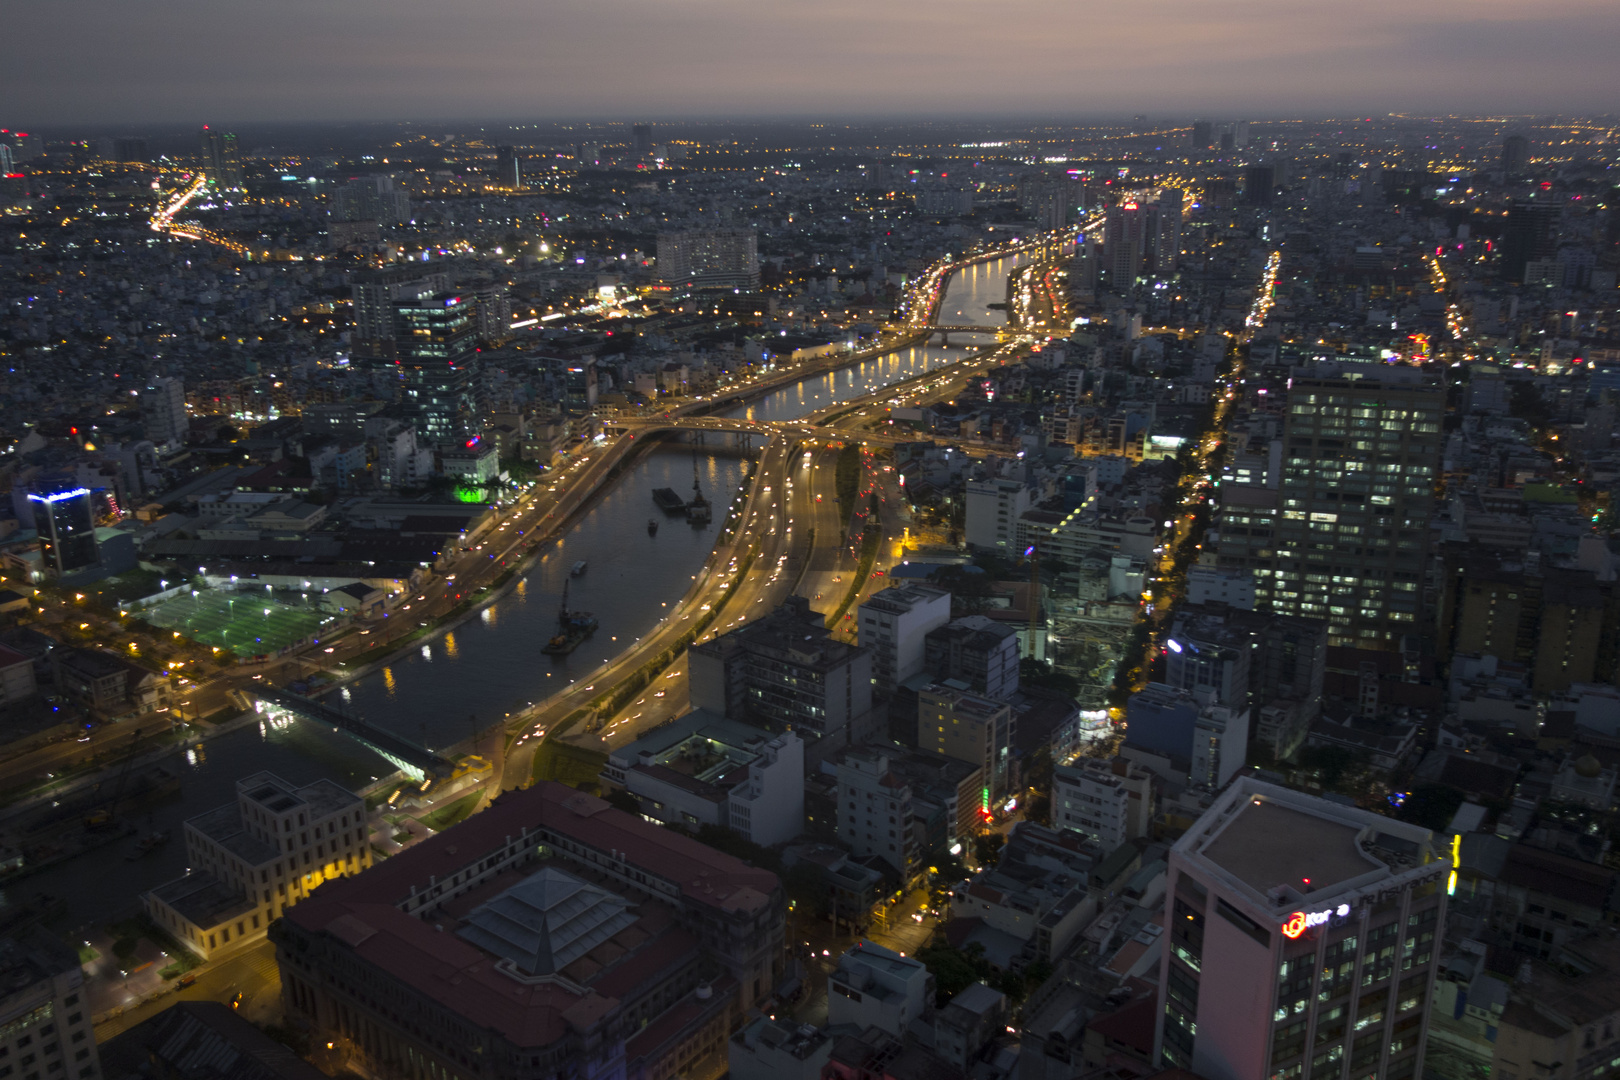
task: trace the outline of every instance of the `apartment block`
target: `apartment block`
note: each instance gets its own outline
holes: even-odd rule
[[[810,609],[804,597],[792,597],[777,610],[741,628],[692,646],[688,652],[692,706],[734,720],[741,720],[775,730],[792,730],[808,741],[829,736],[846,737],[851,721],[870,710],[872,699],[872,657],[866,649],[830,639],[823,617]]]
[[[5,995],[0,1001],[0,1069],[23,1080],[57,1077],[66,1080],[99,1080],[102,1075],[89,1002],[77,951],[53,935],[38,929],[0,938],[0,979],[4,979]]]
[[[1011,751],[1015,720],[1011,706],[970,692],[959,684],[933,684],[919,692],[917,749],[925,753],[934,753],[961,761],[982,770],[990,801],[997,801],[1009,792]]]
[[[872,681],[875,693],[883,698],[893,694],[896,687],[925,670],[926,638],[931,631],[948,624],[951,614],[951,595],[948,591],[924,585],[890,586],[878,592],[858,607],[858,643],[870,652],[872,661]]]

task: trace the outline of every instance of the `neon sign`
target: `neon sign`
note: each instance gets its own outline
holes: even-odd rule
[[[1291,914],[1282,926],[1282,934],[1291,939],[1297,939],[1308,929],[1324,925],[1333,917],[1345,918],[1350,912],[1350,905],[1346,902],[1334,909],[1312,912],[1297,911]]]
[[[43,496],[31,493],[27,496],[30,500],[43,503],[53,503],[92,493],[86,488],[78,488],[69,491],[65,491]]]

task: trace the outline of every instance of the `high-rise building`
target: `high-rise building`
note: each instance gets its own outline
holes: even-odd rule
[[[786,896],[776,876],[560,783],[542,782],[527,790],[506,792],[475,817],[354,876],[336,878],[286,912],[271,928],[288,1020],[310,1031],[315,1045],[332,1044],[330,1059],[366,1076],[442,1080],[476,1074],[486,1080],[537,1080],[552,1077],[668,1077],[710,1053],[723,1053],[732,1020],[770,998],[784,974]]]
[[[873,689],[882,698],[893,694],[897,686],[922,672],[925,664],[925,640],[928,633],[950,622],[951,594],[946,590],[918,584],[889,587],[875,594],[860,606],[857,620],[859,644],[871,652]]]
[[[1244,777],[1229,786],[1170,850],[1164,915],[1168,938],[1159,963],[1163,1007],[1156,1013],[1155,1054],[1161,1064],[1215,1080],[1328,1076],[1409,1080],[1422,1076],[1430,1003],[1443,933],[1450,859],[1430,830]]]
[[[393,342],[396,333],[395,304],[400,301],[413,301],[437,293],[447,292],[451,289],[448,273],[441,269],[430,270],[420,264],[407,264],[401,267],[355,273],[351,286],[353,317],[353,338],[360,343]]]
[[[924,636],[924,669],[936,680],[959,682],[975,692],[996,700],[1005,700],[1018,692],[1020,659],[1017,631],[1012,627],[980,614],[960,618],[930,631]]]
[[[103,161],[118,163],[142,163],[150,160],[147,140],[139,137],[103,137],[97,141],[97,154]]]
[[[1165,684],[1184,691],[1209,690],[1220,704],[1240,707],[1249,704],[1250,676],[1253,634],[1246,628],[1213,618],[1189,618],[1182,612],[1175,620],[1172,636],[1165,640]]]
[[[1218,791],[1245,766],[1251,713],[1247,705],[1229,706],[1218,703],[1213,692],[1206,688],[1187,692],[1156,681],[1131,696],[1126,707],[1126,737],[1123,755],[1180,787],[1189,785],[1208,791]]]
[[[516,190],[523,187],[522,164],[521,159],[514,146],[497,146],[496,182],[500,186]]]
[[[19,167],[14,148],[8,143],[0,138],[0,177],[10,178],[16,175]]]
[[[1054,767],[1051,812],[1053,827],[1079,832],[1097,843],[1106,852],[1112,852],[1128,840],[1147,835],[1151,816],[1153,777],[1151,773],[1121,758],[1106,760],[1088,757],[1079,759],[1072,765],[1058,765]]]
[[[1163,188],[1156,202],[1148,206],[1148,216],[1144,236],[1144,252],[1151,257],[1151,269],[1155,275],[1167,276],[1175,271],[1179,256],[1183,194],[1178,188]]]
[[[1142,269],[1144,252],[1147,242],[1147,214],[1144,207],[1133,201],[1111,207],[1106,215],[1104,238],[1105,265],[1110,274],[1110,283],[1115,290],[1129,289]]]
[[[691,706],[774,729],[795,730],[805,741],[848,733],[850,722],[871,709],[872,679],[871,654],[865,649],[831,639],[822,616],[813,611],[803,597],[791,597],[781,607],[754,622],[691,647],[688,653]]]
[[[473,396],[472,371],[476,358],[476,306],[469,296],[451,292],[441,292],[394,303],[397,364],[403,375],[403,399],[424,441],[442,445],[465,439],[475,428],[476,410]]]
[[[100,557],[96,538],[92,494],[88,488],[78,487],[30,493],[27,497],[33,508],[36,529],[39,535],[43,560],[60,577],[97,564]]]
[[[923,689],[918,696],[917,746],[923,753],[936,753],[968,764],[982,770],[985,785],[992,800],[998,800],[1008,793],[1011,748],[1015,721],[1011,706],[949,685],[937,684]]]
[[[653,151],[653,130],[651,124],[633,124],[632,129],[632,150],[635,155],[640,156],[650,155]]]
[[[1521,134],[1510,134],[1503,138],[1501,154],[1501,164],[1504,173],[1509,179],[1525,175],[1529,164],[1530,150],[1529,140]]]
[[[375,175],[352,179],[332,194],[329,214],[334,221],[372,221],[395,225],[407,222],[411,219],[411,206],[408,193],[397,189],[394,179],[388,175]]]
[[[213,187],[224,190],[237,190],[243,187],[243,172],[237,138],[234,134],[215,131],[205,126],[201,133],[201,144],[204,168]]]
[[[176,376],[159,376],[150,379],[139,395],[139,400],[144,436],[158,448],[177,447],[183,444],[189,431],[189,418],[186,411],[184,385],[182,379]]]
[[[1285,459],[1273,548],[1276,561],[1270,582],[1269,611],[1328,620],[1330,644],[1379,649],[1398,649],[1402,635],[1416,632],[1423,579],[1428,557],[1434,483],[1438,475],[1445,392],[1439,380],[1413,368],[1326,361],[1293,378],[1284,432]]]
[[[1278,181],[1276,166],[1269,164],[1248,166],[1244,171],[1244,201],[1248,206],[1267,207],[1273,205]]]
[[[1017,522],[1033,506],[1035,493],[1022,462],[1010,462],[1003,459],[994,462],[987,460],[976,466],[965,485],[964,538],[971,548],[1009,550],[1016,541]]]
[[[1508,282],[1524,283],[1529,263],[1557,258],[1561,210],[1556,203],[1531,199],[1515,199],[1510,202],[1502,238],[1500,276]]]
[[[902,882],[909,882],[917,872],[923,853],[912,826],[913,812],[911,789],[904,779],[891,771],[889,756],[881,751],[856,750],[844,755],[836,767],[837,795],[837,827],[839,842],[859,858],[877,858],[888,864]]]
[[[1192,127],[1191,146],[1196,149],[1209,149],[1213,143],[1213,122],[1205,120],[1194,121]]]
[[[38,927],[0,939],[0,979],[4,979],[5,995],[0,1001],[0,1054],[20,1076],[47,1076],[69,1080],[100,1080],[102,1073],[93,1026],[91,1004],[76,949]]]
[[[677,288],[727,288],[753,290],[759,287],[759,272],[756,232],[750,229],[713,229],[658,233],[657,269],[661,282]]]
[[[563,373],[564,407],[571,415],[580,416],[587,415],[594,411],[599,398],[599,374],[594,356],[579,357],[568,363]]]
[[[1237,121],[1232,124],[1233,148],[1238,149],[1245,149],[1250,143],[1250,124],[1246,121]]]

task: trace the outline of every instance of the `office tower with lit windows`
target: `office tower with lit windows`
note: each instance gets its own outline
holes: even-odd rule
[[[1148,206],[1148,219],[1144,233],[1144,254],[1151,257],[1152,270],[1156,275],[1166,276],[1175,272],[1179,255],[1183,196],[1179,189],[1165,188],[1160,191],[1158,200]]]
[[[1419,632],[1418,612],[1429,549],[1429,528],[1440,461],[1445,394],[1441,381],[1415,368],[1348,362],[1321,362],[1292,379],[1284,431],[1284,463],[1271,557],[1275,560],[1268,583],[1262,569],[1256,586],[1269,585],[1269,611],[1328,620],[1330,645],[1380,649],[1399,649],[1402,636]]]
[[[356,272],[352,277],[351,294],[353,309],[353,337],[362,349],[370,352],[384,342],[393,342],[396,333],[395,304],[400,301],[412,301],[428,295],[450,291],[449,274],[440,263],[434,270],[421,263],[407,264],[386,269]]]
[[[158,448],[177,447],[183,444],[189,430],[189,418],[186,411],[184,384],[181,378],[173,376],[159,376],[150,379],[138,395],[144,436]]]
[[[1156,1020],[1155,1055],[1163,1066],[1184,1069],[1210,1080],[1410,1080],[1422,1076],[1429,1010],[1454,860],[1430,830],[1242,776],[1226,789],[1170,850],[1166,888],[1168,940],[1159,963],[1163,1001]]]
[[[1109,209],[1105,220],[1104,247],[1105,266],[1109,270],[1111,284],[1117,289],[1128,287],[1142,270],[1144,252],[1147,238],[1147,214],[1145,209],[1136,202],[1127,202]]]
[[[99,559],[91,491],[80,487],[31,493],[27,497],[33,509],[35,526],[39,536],[43,561],[60,577],[98,564]]]
[[[677,288],[723,288],[753,290],[758,288],[760,277],[757,250],[757,233],[750,229],[713,229],[658,233],[657,238],[657,269],[661,282]]]
[[[234,134],[219,132],[206,127],[201,131],[201,147],[205,170],[212,185],[219,189],[239,190],[243,185],[243,174],[237,138]]]
[[[439,292],[394,303],[397,364],[403,376],[402,397],[424,440],[441,446],[466,438],[473,430],[476,410],[472,383],[476,349],[477,312],[473,298],[456,293]]]

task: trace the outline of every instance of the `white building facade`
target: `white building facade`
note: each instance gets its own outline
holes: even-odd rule
[[[1164,1067],[1183,1068],[1213,1080],[1323,1076],[1409,1080],[1422,1076],[1427,1024],[1445,917],[1450,855],[1429,830],[1244,777],[1223,792],[1170,851],[1166,902],[1170,939],[1159,965],[1165,1003],[1156,1020],[1155,1056]]]
[[[190,819],[184,824],[189,873],[146,894],[144,906],[153,920],[206,959],[263,937],[271,921],[326,880],[361,872],[372,865],[365,804],[359,797],[326,779],[300,788],[266,771],[237,781],[237,802]]]
[[[873,691],[884,696],[892,694],[896,686],[924,671],[926,634],[949,623],[951,614],[951,594],[945,590],[923,585],[890,586],[876,593],[859,607],[858,642],[871,653]]]

